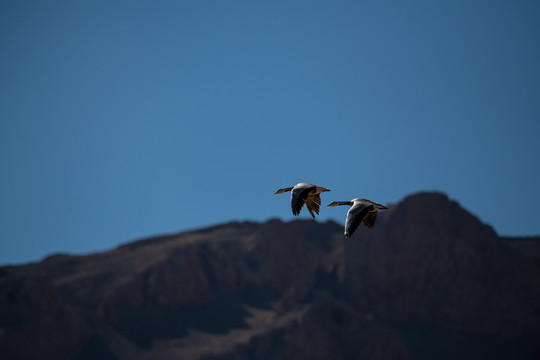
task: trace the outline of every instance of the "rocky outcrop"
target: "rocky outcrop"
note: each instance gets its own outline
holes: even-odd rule
[[[238,222],[132,242],[107,252],[82,256],[56,255],[31,265],[0,268],[0,357],[8,359],[155,359],[358,359],[504,358],[531,359],[540,356],[540,272],[539,268],[540,238],[514,239],[500,237],[488,226],[441,193],[422,193],[410,196],[379,215],[375,229],[360,228],[352,239],[344,238],[341,224],[299,220],[286,223],[276,219],[262,223]]]
[[[287,313],[288,321],[277,325],[257,336],[252,337],[247,344],[242,344],[223,354],[208,356],[204,360],[220,360],[269,358],[283,360],[291,360],[305,358],[317,360],[332,359],[414,359],[403,340],[390,328],[374,320],[371,315],[359,312],[348,304],[342,302],[327,294],[318,293],[309,303]]]
[[[362,231],[362,241],[348,242],[347,251],[345,288],[349,291],[350,297],[358,306],[371,309],[379,316],[390,321],[421,327],[434,327],[442,329],[495,334],[515,334],[535,328],[538,324],[538,302],[540,298],[540,275],[536,266],[499,239],[494,231],[444,195],[425,193],[406,198],[384,215],[374,232]]]

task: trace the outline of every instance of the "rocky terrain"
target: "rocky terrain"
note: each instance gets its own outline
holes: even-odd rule
[[[193,231],[136,241],[106,252],[82,256],[54,255],[38,263],[0,268],[0,359],[393,359],[540,359],[540,238],[519,238],[499,237],[491,228],[441,193],[420,193],[408,197],[380,214],[374,229],[360,228],[351,240],[344,238],[342,224],[299,220],[285,223],[279,220],[271,220],[264,223],[236,222]]]

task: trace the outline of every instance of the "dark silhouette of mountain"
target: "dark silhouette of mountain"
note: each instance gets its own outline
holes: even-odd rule
[[[235,222],[193,231],[136,241],[106,252],[81,256],[53,255],[38,263],[0,268],[0,359],[389,359],[540,359],[540,238],[499,237],[491,228],[441,193],[421,193],[410,196],[379,215],[374,229],[360,228],[351,239],[344,238],[342,224],[299,220],[285,223],[275,219],[263,223]]]

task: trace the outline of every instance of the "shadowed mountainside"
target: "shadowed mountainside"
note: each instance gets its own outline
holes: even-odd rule
[[[5,359],[237,359],[478,359],[538,359],[540,353],[540,238],[501,238],[488,226],[441,193],[421,193],[410,196],[379,215],[374,229],[360,228],[352,239],[344,238],[342,224],[301,220],[284,223],[275,219],[264,223],[238,222],[128,243],[110,251],[83,256],[55,255],[33,264],[0,268],[0,358]]]

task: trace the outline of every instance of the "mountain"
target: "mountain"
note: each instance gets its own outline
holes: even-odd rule
[[[374,230],[362,226],[350,240],[343,237],[343,225],[332,222],[320,223],[310,220],[282,221],[275,219],[263,223],[235,222],[192,231],[135,241],[109,251],[82,256],[60,254],[51,256],[38,263],[0,268],[0,358],[5,359],[311,359],[540,359],[540,237],[524,238],[499,237],[492,228],[441,193],[418,193],[410,196],[380,213]]]

